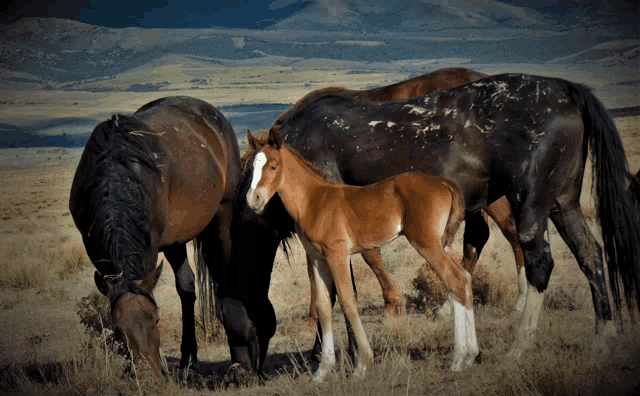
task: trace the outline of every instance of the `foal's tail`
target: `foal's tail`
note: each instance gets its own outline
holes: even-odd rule
[[[604,251],[608,269],[610,286],[616,310],[619,314],[621,307],[621,288],[631,311],[634,304],[640,309],[640,226],[635,222],[633,199],[628,186],[628,168],[624,149],[615,124],[602,104],[587,87],[577,84],[571,84],[570,93],[574,101],[580,108],[585,131],[585,156],[590,145],[593,170],[593,184],[604,246]]]
[[[455,182],[445,179],[443,182],[450,192],[452,196],[452,201],[450,213],[446,224],[444,233],[441,240],[443,247],[447,246],[451,243],[465,216],[465,206],[463,193],[460,188]]]

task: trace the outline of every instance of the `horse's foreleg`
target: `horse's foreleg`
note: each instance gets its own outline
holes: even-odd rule
[[[329,252],[327,255],[327,262],[333,276],[339,303],[349,324],[355,336],[357,348],[357,364],[353,374],[354,376],[359,378],[364,377],[368,365],[373,359],[373,352],[370,346],[358,313],[356,297],[352,282],[352,278],[349,263],[349,255],[344,255],[342,250],[335,252]]]
[[[390,275],[386,269],[379,248],[375,248],[361,253],[362,257],[372,270],[376,276],[382,290],[385,305],[384,309],[385,315],[392,316],[396,316],[405,313],[404,300],[400,295]]]
[[[312,257],[310,265],[310,281],[315,283],[315,291],[316,295],[315,299],[319,324],[318,330],[322,332],[321,337],[321,346],[322,350],[321,355],[320,364],[317,370],[312,377],[314,381],[321,382],[327,374],[331,372],[336,363],[331,321],[332,319],[332,305],[330,292],[333,282],[333,278],[330,270],[325,260],[318,257]]]
[[[518,235],[525,261],[525,268],[528,285],[527,296],[521,320],[519,324],[513,344],[508,353],[508,358],[518,359],[526,349],[532,346],[534,340],[545,291],[548,285],[550,275],[554,265],[548,242],[543,238],[547,228],[547,220],[550,209],[546,209],[531,197],[531,201],[521,206],[519,213],[515,211],[518,228]]]
[[[490,233],[488,226],[480,211],[474,212],[467,212],[465,216],[464,244],[462,266],[465,270],[471,274],[473,271],[480,255],[489,237]]]
[[[185,368],[197,362],[197,343],[195,333],[195,325],[194,308],[196,297],[194,274],[190,267],[188,262],[186,245],[182,244],[169,247],[164,249],[164,254],[171,266],[175,275],[176,289],[181,301],[182,315],[182,334],[181,351],[180,368]]]
[[[526,300],[527,290],[527,282],[524,267],[524,257],[519,242],[514,218],[510,206],[506,197],[502,197],[487,207],[484,211],[494,220],[513,249],[515,259],[518,278],[518,285],[519,295],[513,310],[515,312],[522,312]]]

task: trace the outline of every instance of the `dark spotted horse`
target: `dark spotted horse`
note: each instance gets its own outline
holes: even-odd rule
[[[163,252],[175,274],[176,288],[182,304],[182,337],[180,366],[185,367],[197,361],[197,347],[194,322],[195,278],[187,259],[187,242],[194,240],[197,253],[198,276],[204,309],[211,307],[211,292],[222,293],[226,285],[216,285],[205,274],[208,269],[216,282],[226,279],[231,246],[230,227],[233,194],[240,177],[240,157],[236,137],[230,124],[218,110],[204,101],[187,97],[167,97],[150,102],[129,116],[120,115],[99,124],[91,134],[77,168],[71,189],[69,208],[89,256],[96,268],[95,282],[99,290],[111,300],[111,315],[118,337],[127,342],[134,360],[146,359],[157,376],[161,374],[157,305],[152,293],[162,270],[162,263],[156,267],[158,252]]]
[[[288,113],[297,111],[297,107],[304,106],[306,102],[315,100],[326,93],[336,92],[360,100],[378,102],[394,100],[407,99],[451,88],[487,77],[488,75],[466,68],[454,67],[439,69],[429,73],[393,84],[367,90],[348,90],[338,87],[331,87],[313,91],[301,99],[289,110],[281,115],[273,124],[277,126],[280,122],[288,117]],[[527,286],[524,271],[524,261],[518,240],[514,222],[509,205],[504,196],[483,209],[494,220],[511,246],[515,256],[516,270],[518,277],[519,295],[513,312],[521,312],[524,306]],[[404,300],[399,293],[390,275],[386,270],[381,256],[380,249],[376,248],[361,253],[364,260],[374,272],[381,287],[385,304],[384,311],[386,315],[394,316],[404,311]],[[468,272],[472,273],[485,243],[489,235],[489,230],[485,221],[478,221],[472,233],[468,233],[464,247],[462,265]],[[310,321],[316,321],[314,283],[312,282],[311,302],[309,312]],[[438,312],[449,312],[451,307],[448,300]]]
[[[364,186],[407,171],[416,171],[453,180],[462,188],[466,204],[466,229],[473,229],[483,220],[478,211],[505,196],[511,206],[524,257],[527,286],[526,302],[509,356],[518,358],[533,342],[543,298],[554,264],[546,237],[547,219],[551,219],[564,241],[568,244],[590,285],[596,318],[595,334],[606,336],[614,331],[613,312],[620,312],[624,295],[631,309],[640,302],[639,232],[633,216],[633,201],[628,188],[626,156],[615,125],[604,107],[588,87],[561,79],[519,74],[501,74],[451,89],[411,99],[377,103],[357,100],[336,92],[320,96],[290,112],[271,128],[278,128],[285,142],[339,183]],[[295,233],[295,222],[283,220],[284,205],[275,196],[259,216],[241,202],[252,184],[249,170],[244,175],[235,195],[234,220],[252,223],[261,245],[261,254],[237,255],[232,260],[255,260],[259,263],[234,263],[270,270],[278,244]],[[590,152],[593,169],[593,189],[604,246],[599,246],[586,223],[579,202],[586,160]],[[602,258],[607,262],[614,309],[610,305]],[[478,242],[465,233],[465,239],[472,244]],[[272,331],[257,329],[265,335]]]

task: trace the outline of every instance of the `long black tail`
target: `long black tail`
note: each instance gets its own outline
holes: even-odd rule
[[[572,97],[580,107],[585,130],[585,137],[590,146],[593,170],[593,184],[604,246],[605,257],[608,268],[610,285],[616,310],[619,314],[621,307],[621,288],[631,311],[634,304],[640,309],[640,236],[639,225],[635,222],[633,199],[628,186],[628,167],[624,149],[615,124],[602,104],[587,87],[577,84],[572,84]]]
[[[213,327],[213,322],[216,316],[216,309],[215,298],[218,289],[217,280],[221,279],[216,268],[209,268],[208,263],[215,267],[215,263],[220,261],[220,257],[216,257],[222,250],[218,235],[218,224],[213,220],[194,240],[194,246],[197,274],[196,274],[200,315],[205,331]]]

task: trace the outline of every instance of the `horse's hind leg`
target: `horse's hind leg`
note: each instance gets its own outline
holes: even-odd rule
[[[516,263],[516,267],[518,278],[518,285],[519,295],[513,310],[515,312],[521,312],[523,311],[527,293],[527,282],[524,267],[524,258],[518,238],[517,231],[511,208],[506,197],[502,197],[487,207],[485,211],[496,223],[511,246],[513,251]],[[473,269],[466,268],[471,274]]]
[[[396,316],[404,313],[405,309],[404,304],[404,300],[400,295],[389,273],[386,269],[379,248],[375,248],[361,253],[362,257],[372,270],[376,276],[382,290],[385,305],[384,309],[385,315],[392,316]]]
[[[164,254],[171,266],[175,275],[176,289],[181,301],[182,315],[182,334],[181,351],[180,368],[185,368],[197,362],[197,344],[195,332],[195,326],[194,307],[196,299],[195,282],[194,274],[190,267],[188,262],[186,244],[177,244],[164,249]]]
[[[601,334],[613,331],[612,313],[609,301],[603,266],[602,250],[588,228],[577,199],[570,204],[556,204],[550,216],[560,235],[567,244],[576,258],[581,269],[589,281],[596,318],[596,333]]]

